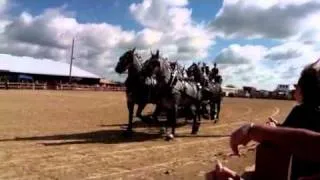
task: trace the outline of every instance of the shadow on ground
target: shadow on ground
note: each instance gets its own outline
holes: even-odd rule
[[[113,124],[109,125],[100,125],[100,127],[119,127],[122,129],[114,129],[91,131],[92,132],[71,133],[61,134],[40,136],[22,137],[18,137],[10,139],[0,139],[0,142],[17,141],[46,141],[44,142],[39,142],[43,145],[48,146],[52,146],[76,144],[90,144],[95,143],[112,144],[127,143],[148,141],[163,138],[159,131],[143,132],[135,132],[135,130],[131,136],[125,136],[124,134],[127,124]],[[148,123],[141,121],[135,121],[133,124],[133,128],[160,128],[165,122],[153,122],[149,120]],[[185,138],[206,137],[211,138],[224,137],[228,137],[228,135],[199,135],[181,134],[177,133],[176,137],[181,138]],[[177,124],[177,128],[193,123],[191,121],[180,120]],[[191,126],[190,129],[191,132]]]
[[[138,118],[133,121],[133,128],[157,128],[157,127],[159,128],[165,125],[166,120],[164,116],[158,116],[159,120],[157,121],[152,118],[152,114],[148,114],[143,116],[142,119]],[[186,121],[186,118],[182,116],[183,117],[178,117],[176,127],[178,128],[183,126],[190,125],[194,122],[189,118]],[[127,127],[128,124],[126,123],[122,123],[124,124],[102,124],[98,126],[103,127],[118,127],[122,128]]]
[[[216,134],[212,135],[202,135],[204,134],[199,135],[183,134],[177,134],[176,137],[179,138],[223,138],[230,137],[230,135],[220,135]]]
[[[0,139],[0,142],[17,141],[47,141],[40,143],[46,146],[78,144],[90,144],[94,143],[113,144],[125,143],[140,142],[153,140],[162,138],[162,135],[158,133],[136,132],[133,132],[132,136],[128,137],[123,135],[124,130],[101,130],[97,131],[79,133],[61,134],[44,136],[22,137],[18,137],[11,139]],[[177,134],[176,137],[179,138],[214,138],[229,137],[229,135],[201,135],[181,134]]]
[[[0,139],[0,142],[9,141],[46,141],[46,142],[40,143],[47,146],[54,145],[80,144],[100,143],[109,144],[128,143],[135,142],[139,142],[151,140],[161,138],[161,134],[157,133],[133,132],[132,136],[128,137],[123,135],[124,130],[99,130],[95,131],[79,133],[61,134],[44,136],[22,137],[18,137],[11,139]]]
[[[155,122],[148,122],[148,123],[141,121],[134,121],[133,124],[133,128],[159,128],[165,125],[165,121]],[[129,125],[126,123],[122,123],[124,124],[107,124],[109,125],[103,124],[99,125],[99,127],[116,127],[125,128]],[[193,123],[190,121],[183,121],[185,120],[177,122],[176,126],[177,128],[188,125]]]

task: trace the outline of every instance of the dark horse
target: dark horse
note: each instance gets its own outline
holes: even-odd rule
[[[157,83],[156,87],[159,94],[159,100],[156,106],[160,106],[162,111],[163,110],[166,112],[167,118],[166,124],[167,138],[170,139],[174,138],[175,133],[177,114],[178,107],[188,107],[193,110],[192,116],[193,118],[192,134],[196,134],[198,132],[200,125],[200,106],[201,94],[195,82],[190,82],[184,81],[181,72],[180,66],[170,67],[170,62],[164,59],[159,56],[159,50],[157,53],[152,55],[150,59],[146,61],[143,67],[142,74],[148,77],[155,76]],[[167,130],[170,125],[172,129],[171,134]]]
[[[187,70],[187,75],[190,77],[195,81],[201,85],[202,95],[202,110],[205,111],[208,103],[209,103],[210,107],[210,119],[213,120],[218,120],[219,118],[220,110],[220,106],[222,98],[222,89],[220,83],[213,82],[206,78],[205,77],[200,68],[197,64],[193,63]]]
[[[126,90],[127,102],[127,106],[129,114],[129,121],[127,130],[126,135],[132,135],[133,117],[134,105],[137,104],[138,108],[136,112],[136,116],[143,120],[142,113],[143,109],[145,108],[146,104],[151,102],[151,87],[147,85],[142,77],[141,78],[140,72],[142,68],[142,61],[140,57],[135,53],[135,48],[126,52],[120,57],[115,69],[116,73],[124,73],[128,69],[128,76],[125,82]]]

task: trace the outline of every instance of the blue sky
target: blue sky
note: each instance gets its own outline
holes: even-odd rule
[[[92,1],[86,0],[67,0],[44,1],[22,0],[15,0],[16,5],[14,9],[13,8],[13,13],[18,14],[22,11],[27,11],[33,14],[41,14],[45,9],[58,7],[65,6],[68,11],[74,12],[76,17],[78,21],[83,23],[87,23],[98,22],[96,23],[106,22],[112,24],[118,24],[127,29],[135,29],[139,28],[139,27],[132,18],[129,13],[128,8],[131,3],[135,1],[131,0],[96,0]]]
[[[150,50],[160,49],[163,55],[184,64],[194,61],[218,62],[225,83],[239,86],[250,85],[270,90],[280,83],[295,83],[300,71],[307,63],[311,62],[319,57],[320,29],[317,24],[320,13],[320,2],[316,0],[305,0],[301,1],[289,0],[284,1],[270,0],[266,1],[260,0],[103,0],[65,0],[45,1],[23,0],[4,0],[0,6],[0,54],[10,55],[17,58],[24,56],[36,59],[49,59],[67,62],[70,52],[70,44],[72,37],[77,37],[76,46],[77,66],[108,79],[122,79],[126,76],[120,76],[114,72],[113,68],[120,55],[128,49],[137,47],[139,53],[146,55]],[[222,12],[217,16],[218,11]],[[50,14],[46,11],[50,9]]]
[[[41,14],[45,9],[65,6],[68,11],[74,12],[77,20],[82,23],[101,23],[105,22],[110,24],[119,25],[123,28],[129,30],[140,30],[144,28],[132,18],[128,10],[129,4],[140,2],[139,0],[97,0],[93,1],[85,0],[65,0],[45,1],[23,0],[14,0],[15,5],[11,13],[18,15],[23,11],[29,12],[34,15]],[[192,16],[193,20],[199,23],[203,22],[206,23],[210,22],[221,8],[223,1],[221,0],[191,0],[187,7],[192,9]],[[268,47],[271,47],[279,44],[279,42],[275,40],[261,39],[248,40],[239,38],[230,40],[219,38],[218,37],[216,45],[210,49],[210,53],[208,60],[214,59],[214,58],[223,48],[227,47],[231,44],[236,43],[243,45],[248,44],[257,45],[262,44]]]
[[[143,28],[136,23],[133,19],[128,10],[130,4],[141,1],[135,0],[96,0],[92,1],[86,0],[63,0],[45,1],[23,0],[14,0],[15,6],[12,11],[14,14],[18,14],[22,11],[27,11],[33,14],[40,14],[44,10],[51,7],[59,7],[65,5],[67,6],[67,9],[76,13],[77,20],[81,22],[87,23],[96,22],[107,22],[111,24],[119,24],[123,27],[127,29],[139,29]],[[215,15],[221,7],[222,3],[222,0],[192,0],[188,6],[193,10],[192,16],[194,20],[199,22],[204,21],[210,21]]]

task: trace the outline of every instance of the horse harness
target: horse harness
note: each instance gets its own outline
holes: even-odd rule
[[[179,93],[184,93],[186,95],[190,96],[191,98],[195,98],[191,96],[186,93],[187,85],[188,82],[184,80],[181,80],[181,82],[183,85],[183,89],[178,89],[174,87],[177,83],[179,81],[178,74],[178,69],[177,64],[174,64],[174,66],[172,72],[170,73],[169,86],[171,89],[175,89],[179,91],[181,92]],[[196,87],[197,97],[199,97],[201,92],[202,87],[203,88],[200,83],[196,83]]]

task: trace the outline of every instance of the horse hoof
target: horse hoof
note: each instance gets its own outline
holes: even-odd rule
[[[131,130],[127,130],[125,131],[121,134],[125,137],[132,137],[133,133],[133,131]]]
[[[193,129],[191,133],[192,135],[196,135],[198,133],[199,129],[200,128],[195,128],[197,129]]]
[[[161,135],[165,134],[166,130],[163,126],[161,129],[160,127],[160,133]]]
[[[174,139],[174,135],[172,134],[167,134],[165,138],[166,141],[169,141]]]
[[[194,135],[195,135],[199,132],[192,130],[191,134]]]
[[[192,133],[192,135],[196,135],[198,133],[199,129],[199,127],[195,127],[193,128],[192,129],[191,135]]]

